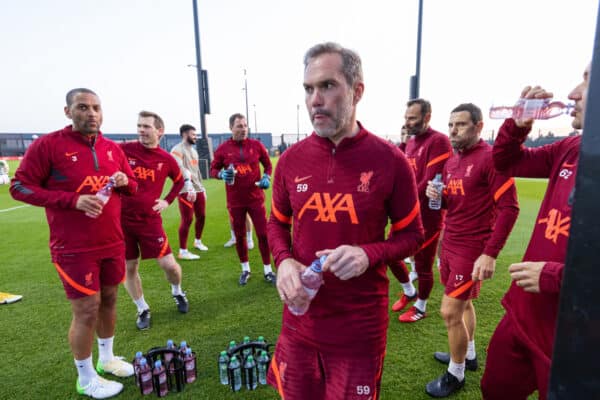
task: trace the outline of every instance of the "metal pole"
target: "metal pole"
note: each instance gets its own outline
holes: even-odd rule
[[[254,117],[255,133],[258,133],[257,123],[256,110],[256,106],[257,105],[253,104]]]
[[[423,4],[423,0],[419,0],[418,24],[417,43],[416,66],[416,70],[415,75],[411,76],[410,87],[410,99],[419,98],[420,80],[421,49],[422,25]]]
[[[246,69],[244,69],[244,82],[245,100],[246,116],[248,127],[250,124],[249,116],[248,99],[248,93],[247,80]]]
[[[200,48],[200,37],[198,17],[198,13],[197,0],[193,0],[193,8],[194,22],[195,36],[196,58],[196,66],[198,86],[199,107],[200,115],[200,125],[202,137],[203,139],[207,140],[206,124],[205,115],[205,106],[203,98],[204,88],[204,83],[202,77],[201,51]]]
[[[299,126],[299,109],[300,107],[298,103],[297,106],[297,141],[299,141],[299,135],[300,131]]]

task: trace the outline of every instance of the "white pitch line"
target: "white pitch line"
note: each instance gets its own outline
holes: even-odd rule
[[[5,212],[6,212],[22,208],[27,207],[29,207],[29,205],[20,205],[22,206],[18,206],[6,209],[2,209],[1,208],[0,213]]]

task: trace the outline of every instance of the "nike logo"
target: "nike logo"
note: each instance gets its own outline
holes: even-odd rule
[[[310,176],[301,177],[301,178],[297,176],[294,179],[294,183],[299,183],[308,179],[312,178],[312,175],[308,175]]]
[[[70,157],[77,154],[79,152],[75,151],[77,152],[66,152],[65,155],[66,157]]]
[[[562,165],[563,168],[571,168],[575,166],[576,164],[574,163],[570,164],[566,162],[565,161]]]
[[[463,284],[465,282],[455,282],[454,285],[455,288]]]

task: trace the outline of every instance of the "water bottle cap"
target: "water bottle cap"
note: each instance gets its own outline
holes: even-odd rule
[[[185,341],[181,341],[180,346],[182,348],[188,347],[187,346],[187,342]]]
[[[225,355],[228,353],[225,351],[226,350],[220,352],[221,355]]]
[[[252,355],[248,355],[247,359],[248,361],[252,361],[254,359]]]
[[[146,358],[141,358],[140,363],[140,365],[146,365],[147,363],[147,362]]]
[[[328,256],[324,255],[319,258],[319,263],[320,261],[321,266],[326,262],[324,261],[328,258],[326,257]]]
[[[230,346],[235,346],[236,343],[235,340],[233,340],[229,342]]]
[[[258,341],[264,341],[264,335],[263,337],[262,335],[258,337]]]
[[[266,350],[262,350],[261,353],[261,355],[264,355],[262,356],[267,355],[267,351]]]
[[[159,360],[158,359],[155,363],[155,368],[161,368],[162,366],[162,362]]]
[[[137,351],[135,356],[136,358],[140,358],[142,357],[142,353],[141,351]]]
[[[250,341],[250,337],[248,336],[244,336],[243,340],[244,342],[248,342]]]
[[[190,355],[192,354],[192,350],[191,347],[188,347],[186,350],[186,355]]]
[[[231,358],[231,361],[237,360],[237,356],[235,355],[234,354]]]
[[[174,343],[173,340],[169,339],[168,341],[167,339],[167,347],[173,347]]]

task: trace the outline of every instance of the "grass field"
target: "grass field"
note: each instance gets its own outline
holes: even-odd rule
[[[276,391],[269,387],[261,387],[255,392],[242,391],[236,394],[218,383],[216,361],[218,354],[232,339],[239,342],[245,334],[255,338],[262,334],[271,344],[276,341],[280,326],[282,306],[274,288],[263,281],[260,257],[257,248],[249,253],[254,275],[245,288],[237,285],[240,268],[235,249],[223,249],[223,243],[230,237],[223,182],[210,180],[206,182],[208,192],[207,219],[203,240],[210,250],[202,253],[200,261],[183,261],[183,287],[190,301],[190,312],[186,315],[177,314],[166,279],[153,261],[142,262],[140,269],[144,285],[145,297],[152,309],[152,328],[142,333],[135,328],[136,309],[123,287],[119,293],[115,353],[131,359],[136,351],[164,345],[167,339],[186,340],[198,356],[199,379],[179,394],[168,397],[183,399],[278,399]],[[0,290],[25,295],[20,303],[0,306],[0,337],[2,341],[0,352],[0,399],[76,399],[75,384],[76,374],[66,335],[70,322],[71,312],[55,269],[50,262],[48,246],[48,229],[43,209],[23,205],[10,197],[7,186],[0,186],[0,224],[3,261],[0,267]],[[436,282],[428,306],[428,318],[415,324],[399,324],[396,313],[391,313],[381,399],[430,399],[423,390],[426,383],[444,372],[445,368],[431,357],[434,351],[448,350],[444,324],[438,313],[442,291],[436,272]],[[539,180],[518,180],[520,217],[504,250],[498,259],[495,277],[483,285],[480,297],[475,303],[478,319],[476,345],[480,364],[485,365],[485,348],[496,325],[504,312],[499,301],[509,285],[508,265],[519,260],[529,239],[533,222],[547,182]],[[465,390],[452,397],[458,399],[480,399],[479,382],[483,369],[476,372],[467,372]],[[164,214],[165,227],[173,248],[177,246],[178,209],[173,204]],[[125,379],[125,392],[120,397],[125,399],[142,397],[131,379]],[[401,287],[390,273],[390,307]],[[16,169],[16,163],[11,161],[11,173]],[[94,362],[98,358],[95,345]]]

